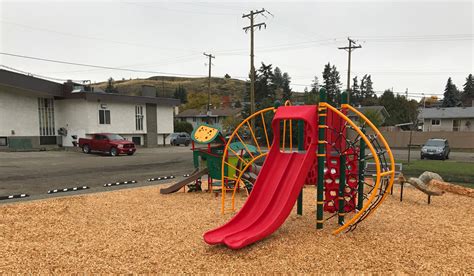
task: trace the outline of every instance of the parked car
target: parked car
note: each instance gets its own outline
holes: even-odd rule
[[[172,133],[170,137],[170,144],[175,146],[179,146],[181,144],[185,144],[183,145],[187,146],[190,144],[191,140],[191,138],[189,134],[184,132],[179,132],[181,133]]]
[[[127,140],[121,136],[117,134],[105,133],[96,133],[98,134],[93,134],[91,139],[87,138],[79,138],[79,147],[81,147],[83,152],[88,154],[92,151],[96,151],[109,153],[112,157],[121,154],[133,155],[136,151],[135,144],[132,142]]]
[[[449,159],[450,148],[447,139],[430,139],[422,146],[421,151],[421,159],[428,158],[439,158],[443,160],[448,159]]]

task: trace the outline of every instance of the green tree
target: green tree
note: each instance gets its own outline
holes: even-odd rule
[[[367,106],[376,105],[377,103],[377,97],[373,89],[373,83],[371,79],[371,75],[370,75],[365,74],[361,81],[360,90],[360,97],[361,95],[360,102],[361,104]]]
[[[191,123],[184,121],[175,120],[174,123],[174,132],[185,132],[189,134],[193,131],[193,127]]]
[[[353,79],[353,82],[351,90],[351,95],[350,102],[354,105],[360,105],[362,100],[362,97],[359,84],[358,83],[358,78],[356,75]]]
[[[377,128],[381,126],[383,122],[383,119],[382,119],[380,114],[375,110],[367,110],[362,113],[377,127]]]
[[[107,85],[105,89],[105,92],[108,93],[118,93],[118,92],[114,84],[114,80],[111,76],[108,80]]]
[[[334,65],[332,67],[329,63],[325,65],[323,72],[323,86],[326,90],[327,95],[327,99],[329,103],[334,105],[339,101],[340,97],[340,85],[341,87],[340,77],[339,73]]]
[[[389,117],[385,119],[384,125],[392,126],[396,124],[414,122],[417,120],[418,114],[418,103],[414,100],[409,100],[404,96],[398,95],[400,94],[395,95],[391,90],[387,89],[378,100],[379,104],[385,107],[388,113],[389,113]]]
[[[224,133],[230,133],[235,130],[235,129],[242,120],[239,119],[234,116],[229,116],[225,118],[222,123]]]
[[[315,76],[312,82],[311,87],[311,92],[315,93],[319,93],[318,92],[320,88],[319,80],[317,76]]]
[[[284,78],[281,69],[279,67],[275,67],[274,71],[273,72],[273,82],[276,86],[278,88],[283,88],[284,82]]]
[[[464,106],[472,106],[472,102],[474,99],[474,82],[472,74],[469,74],[467,78],[466,77],[466,82],[463,86],[463,91],[461,96]]]
[[[288,100],[291,100],[292,94],[293,93],[291,88],[290,85],[291,81],[291,77],[285,72],[283,75],[283,82],[282,91],[283,89],[282,101],[283,103]]]
[[[179,99],[181,102],[181,104],[186,104],[188,102],[187,99],[187,93],[186,89],[182,86],[181,85],[176,88],[174,93],[173,96],[175,99]]]
[[[448,80],[445,88],[443,101],[442,106],[445,107],[456,107],[461,105],[460,93],[459,92],[455,84],[453,84],[451,77]]]
[[[269,99],[272,104],[276,98],[276,91],[277,85],[273,82],[274,76],[272,68],[272,64],[266,65],[262,62],[261,66],[257,72],[255,84],[255,101],[260,103],[260,107],[266,99]]]

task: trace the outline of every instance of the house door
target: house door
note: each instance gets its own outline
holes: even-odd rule
[[[57,143],[56,138],[55,120],[54,109],[54,100],[51,98],[38,98],[38,105],[39,123],[40,145],[53,145]]]
[[[453,131],[460,131],[460,120],[453,120]]]

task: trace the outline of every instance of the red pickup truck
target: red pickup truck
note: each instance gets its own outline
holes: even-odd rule
[[[133,155],[136,151],[135,144],[132,142],[127,140],[121,136],[116,134],[104,133],[96,133],[98,134],[93,134],[91,139],[87,138],[79,138],[79,145],[84,153],[89,153],[92,151],[97,151],[109,153],[112,157],[121,154]]]

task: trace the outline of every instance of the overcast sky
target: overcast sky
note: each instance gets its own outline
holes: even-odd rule
[[[410,97],[420,98],[422,92],[427,95],[442,94],[447,78],[452,77],[455,84],[461,89],[467,75],[474,71],[473,2],[437,1],[369,1],[246,2],[219,1],[214,2],[140,1],[0,1],[0,52],[70,62],[186,75],[207,76],[207,65],[203,52],[215,54],[213,76],[223,76],[227,73],[233,77],[242,78],[248,77],[250,35],[241,29],[250,23],[242,14],[263,8],[271,12],[256,18],[256,23],[266,22],[268,28],[255,31],[255,62],[257,69],[261,62],[279,67],[291,76],[294,90],[301,91],[310,84],[315,75],[322,79],[323,65],[329,62],[339,69],[344,88],[347,71],[347,53],[337,47],[347,46],[347,36],[355,39],[363,47],[353,52],[352,75],[371,74],[375,91],[393,88],[395,92],[408,90]],[[0,64],[35,74],[64,79],[103,81],[110,77],[114,79],[148,77],[159,74],[100,69],[60,64],[0,55]]]

